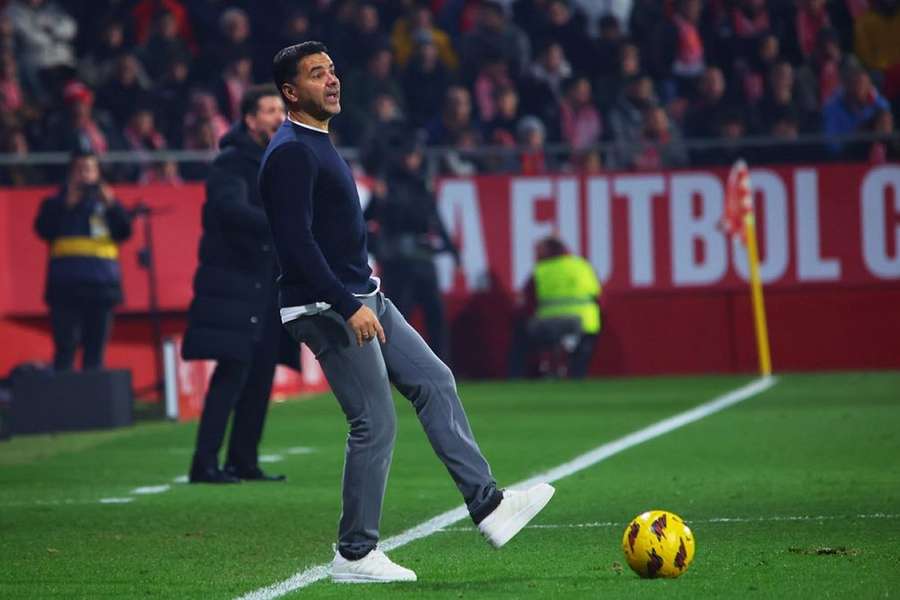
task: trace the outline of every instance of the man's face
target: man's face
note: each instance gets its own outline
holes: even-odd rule
[[[247,115],[245,122],[249,131],[257,136],[265,143],[269,141],[283,122],[285,117],[284,105],[280,97],[274,96],[264,96],[258,100],[256,113]]]
[[[290,101],[299,105],[300,109],[317,118],[324,120],[331,118],[341,112],[340,96],[340,82],[335,73],[334,65],[330,57],[325,53],[316,53],[303,58],[298,66],[298,73],[292,82],[283,86],[283,90]]]

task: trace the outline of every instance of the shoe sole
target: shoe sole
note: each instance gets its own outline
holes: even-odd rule
[[[345,574],[341,575],[331,575],[332,582],[337,583],[353,584],[354,583],[387,583],[410,582],[414,582],[418,579],[401,579],[389,577],[384,577],[380,578],[375,576],[352,574]]]
[[[540,493],[534,502],[527,505],[512,517],[507,525],[496,539],[488,538],[489,543],[495,548],[499,549],[507,543],[525,527],[549,502],[555,492],[555,488],[547,484],[539,484]]]

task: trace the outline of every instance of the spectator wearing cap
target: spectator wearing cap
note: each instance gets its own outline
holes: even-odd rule
[[[63,99],[67,109],[62,113],[55,113],[48,119],[49,149],[73,152],[78,151],[86,151],[101,156],[110,150],[122,149],[124,145],[116,127],[110,116],[104,111],[94,109],[94,94],[86,85],[78,81],[72,81],[64,87]]]
[[[515,76],[522,75],[530,61],[531,51],[530,41],[521,29],[509,20],[502,5],[492,0],[482,0],[478,7],[476,25],[472,30],[463,36],[461,43],[463,77],[470,81],[474,78],[482,57],[489,48],[497,48],[510,65],[511,73]]]
[[[856,20],[854,28],[855,53],[867,68],[881,71],[885,71],[900,64],[900,0],[871,0],[869,10],[864,13]]]
[[[17,59],[23,80],[31,95],[44,103],[50,103],[75,71],[76,59],[74,44],[79,25],[69,14],[54,2],[46,0],[13,0],[6,9],[6,16],[10,21],[17,41],[16,46]]]
[[[590,80],[585,76],[574,78],[567,82],[565,97],[562,102],[560,108],[561,121],[560,126],[563,140],[576,152],[582,151],[599,143],[603,132],[602,118],[594,105]]]
[[[391,42],[394,52],[395,61],[401,68],[406,66],[414,56],[419,45],[429,43],[434,45],[439,61],[449,73],[455,72],[459,66],[459,60],[449,35],[444,31],[434,25],[432,12],[427,6],[417,5],[412,7],[407,15],[396,20],[391,33]]]
[[[434,107],[440,105],[451,82],[451,76],[444,64],[440,61],[437,47],[433,42],[433,36],[427,32],[418,32],[416,36],[414,53],[402,73],[401,78],[408,118],[413,126],[424,126],[434,113]]]
[[[545,151],[546,129],[539,118],[529,115],[522,118],[517,125],[517,132],[520,150],[519,157],[521,175],[535,175],[544,174],[555,170],[555,162],[552,157],[548,156]]]
[[[831,136],[847,135],[852,133],[870,130],[875,117],[881,112],[890,110],[890,105],[873,84],[868,73],[861,69],[852,69],[845,75],[843,89],[829,101],[823,109],[824,125],[824,132]],[[832,155],[839,156],[845,146],[839,141],[835,141],[828,145]]]

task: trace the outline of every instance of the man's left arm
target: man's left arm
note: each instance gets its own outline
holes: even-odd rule
[[[110,236],[114,241],[120,242],[129,239],[132,233],[132,221],[131,217],[121,204],[114,196],[111,189],[106,184],[102,184],[100,190],[102,199],[106,206],[104,214],[107,226],[109,230]]]

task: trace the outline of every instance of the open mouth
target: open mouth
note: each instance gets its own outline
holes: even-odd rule
[[[340,97],[340,93],[339,89],[334,91],[330,91],[326,93],[325,97],[327,102],[335,103],[339,101]]]

